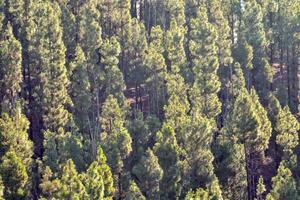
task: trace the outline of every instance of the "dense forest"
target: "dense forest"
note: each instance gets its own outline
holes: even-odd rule
[[[0,199],[16,200],[20,199],[69,200],[219,200],[300,200],[300,145],[299,140],[300,120],[300,0],[0,0]]]

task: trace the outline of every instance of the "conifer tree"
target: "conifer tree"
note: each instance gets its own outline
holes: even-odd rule
[[[112,174],[109,167],[106,163],[106,157],[103,151],[99,146],[98,153],[96,160],[92,163],[91,164],[87,170],[87,171],[83,176],[83,184],[85,185],[86,191],[90,198],[91,199],[112,199],[114,191],[113,184],[113,179]]]
[[[139,22],[135,17],[131,22],[130,28],[131,32],[129,41],[128,42],[129,47],[128,48],[128,55],[126,60],[127,64],[127,69],[124,74],[125,74],[126,83],[134,85],[135,91],[136,91],[135,95],[135,99],[134,108],[137,109],[143,110],[142,94],[143,88],[142,84],[144,84],[147,76],[146,71],[146,61],[148,45],[146,35],[147,34],[143,23]]]
[[[275,129],[276,133],[276,143],[281,147],[282,151],[282,158],[286,163],[286,165],[292,169],[297,166],[296,165],[297,159],[295,154],[294,153],[295,149],[299,144],[298,132],[300,128],[300,125],[297,119],[293,115],[290,111],[288,107],[287,106],[280,110],[277,117],[277,121]]]
[[[30,57],[30,60],[28,65],[27,84],[27,92],[29,93],[31,101],[29,103],[30,110],[31,132],[33,139],[38,145],[39,153],[41,150],[41,143],[42,139],[40,133],[41,129],[45,130],[56,131],[60,128],[65,128],[70,119],[70,114],[66,108],[67,104],[70,104],[70,99],[67,93],[67,87],[69,82],[65,65],[65,48],[62,39],[62,30],[60,26],[60,10],[56,3],[44,2],[38,2],[32,7],[34,15],[31,18],[31,29],[33,30],[30,34],[31,39],[29,43],[28,53]]]
[[[154,147],[154,152],[158,159],[160,165],[163,171],[163,177],[161,181],[160,190],[162,193],[161,197],[164,199],[173,199],[180,196],[182,186],[180,185],[181,177],[181,172],[180,167],[181,169],[180,156],[181,152],[180,148],[177,143],[174,130],[169,125],[165,124],[162,128],[157,134],[157,141]]]
[[[129,155],[132,150],[131,144],[132,140],[128,131],[124,126],[125,121],[124,117],[125,117],[123,112],[120,107],[116,98],[111,95],[109,95],[104,103],[102,107],[101,119],[100,124],[101,122],[101,127],[103,132],[101,134],[101,143],[103,147],[105,153],[107,157],[108,163],[112,170],[114,177],[114,182],[117,189],[117,196],[122,196],[123,192],[121,180],[123,178],[124,168],[124,161]]]
[[[21,67],[22,59],[22,50],[20,42],[14,37],[11,25],[8,24],[5,31],[4,30],[3,39],[0,39],[0,95],[0,111],[4,112],[8,112],[15,107],[16,102],[18,99],[18,95],[21,89],[22,77],[22,65]]]
[[[218,183],[218,180],[214,172],[214,168],[213,163],[214,157],[212,153],[210,148],[212,143],[212,131],[214,128],[213,122],[204,117],[198,116],[193,118],[192,119],[190,125],[187,130],[184,146],[186,153],[187,161],[188,165],[187,170],[187,175],[183,178],[187,179],[183,182],[188,182],[187,186],[189,187],[184,189],[189,191],[189,188],[196,188],[201,187],[206,189],[212,192],[212,195],[217,197],[218,199],[222,199],[220,187]]]
[[[170,30],[172,30],[172,23],[176,22],[177,25],[181,27],[183,27],[185,24],[186,23],[185,18],[185,1],[183,0],[167,0],[165,1],[166,17],[166,23]],[[173,20],[174,22],[172,22]]]
[[[29,123],[25,115],[22,114],[20,108],[18,108],[13,111],[11,115],[3,113],[0,119],[0,146],[1,152],[0,156],[2,156],[9,151],[15,152],[22,161],[23,164],[29,172],[31,166],[33,150],[33,143],[29,140],[28,135]]]
[[[227,119],[224,128],[225,134],[236,137],[238,143],[244,145],[244,148],[247,167],[248,185],[248,198],[252,198],[253,190],[256,186],[256,185],[251,184],[257,175],[252,168],[257,165],[252,158],[256,156],[261,160],[265,159],[264,158],[263,150],[267,149],[271,135],[272,130],[271,125],[266,112],[260,103],[258,97],[252,88],[249,95],[244,89],[237,98],[233,106],[231,113]]]
[[[42,173],[42,175],[41,182],[39,186],[41,190],[40,195],[40,199],[44,200],[45,199],[50,199],[54,197],[57,193],[59,190],[59,189],[61,186],[60,180],[58,178],[54,178],[53,172],[51,171],[50,167],[46,166]]]
[[[221,104],[218,98],[218,93],[220,89],[220,82],[218,78],[217,71],[219,66],[217,53],[218,49],[216,43],[217,34],[212,24],[208,22],[208,18],[206,13],[206,9],[201,7],[197,13],[197,18],[191,20],[190,25],[191,29],[190,36],[191,38],[189,42],[189,50],[191,53],[191,60],[193,68],[194,76],[194,81],[192,89],[191,97],[192,103],[192,111],[193,115],[200,114],[212,120],[220,113],[221,108]]]
[[[253,83],[262,101],[266,101],[267,94],[270,90],[270,85],[272,81],[273,72],[269,63],[268,62],[266,52],[267,43],[266,36],[263,25],[263,16],[261,6],[255,1],[250,0],[245,3],[245,7],[242,18],[243,22],[242,27],[242,35],[243,33],[248,44],[252,46],[253,50]]]
[[[163,177],[163,171],[159,164],[158,159],[154,154],[152,150],[148,149],[142,157],[137,165],[136,164],[132,170],[133,175],[137,178],[141,191],[144,193],[146,198],[151,200],[158,199],[159,199],[160,195],[160,191],[159,190],[161,181]]]
[[[57,132],[53,132],[47,131],[43,133],[45,138],[43,146],[44,146],[43,163],[50,168],[53,172],[57,172],[61,169],[58,168],[63,164],[67,162],[66,161],[70,159],[74,160],[77,168],[82,171],[87,166],[84,159],[84,155],[82,141],[79,135],[75,133],[68,132],[64,133],[63,129],[59,129]]]
[[[257,200],[263,199],[263,193],[267,191],[266,190],[263,178],[264,177],[260,176],[258,182],[257,188],[256,190]]]
[[[195,191],[196,192],[190,191],[188,192],[185,198],[185,200],[191,200],[195,199],[208,200],[212,198],[207,191],[201,188],[200,188]]]
[[[150,43],[146,60],[147,69],[148,73],[147,82],[149,90],[150,106],[150,112],[158,117],[159,117],[162,108],[164,104],[165,89],[164,80],[165,80],[166,66],[165,61],[163,55],[164,51],[163,44],[163,30],[158,26],[156,26],[151,29],[150,39]]]
[[[252,83],[252,79],[251,72],[253,68],[253,63],[252,65],[253,57],[253,47],[250,45],[245,41],[242,41],[245,39],[240,39],[243,40],[239,42],[237,46],[233,51],[233,55],[235,60],[236,60],[240,63],[243,70],[246,81],[246,86],[248,90],[250,90]]]
[[[15,151],[9,151],[2,157],[2,161],[0,165],[0,171],[3,181],[5,189],[4,190],[4,198],[13,200],[14,199],[24,199],[29,196],[29,191],[28,193],[29,185],[29,175],[27,172],[26,167],[23,163],[21,158],[17,155]]]
[[[5,5],[5,11],[7,20],[10,21],[16,34],[18,35],[15,35],[19,38],[21,37],[22,29],[23,27],[24,29],[24,20],[26,15],[24,7],[25,7],[25,1],[21,0],[15,0],[11,1],[3,1]]]
[[[84,53],[87,63],[87,67],[90,83],[90,88],[92,96],[91,110],[90,117],[90,128],[89,132],[91,141],[90,141],[92,148],[92,156],[95,157],[97,152],[96,148],[100,130],[99,118],[100,118],[101,107],[100,94],[103,89],[104,74],[101,67],[99,67],[100,60],[99,49],[102,43],[101,32],[100,17],[100,13],[97,7],[97,1],[91,1],[85,2],[79,1],[75,3],[71,1],[72,6],[75,11],[72,12],[78,13],[78,42]]]
[[[185,136],[185,130],[189,124],[190,122],[190,118],[188,117],[189,105],[188,99],[187,96],[187,86],[184,82],[184,80],[178,73],[172,74],[174,73],[171,73],[167,75],[166,79],[167,83],[166,83],[168,99],[166,105],[164,106],[165,116],[165,122],[172,126],[176,133],[176,137],[177,137],[179,143],[182,144],[184,140]]]
[[[60,178],[59,179],[60,184],[57,192],[54,196],[54,198],[63,199],[87,199],[87,196],[84,185],[80,179],[80,175],[78,173],[72,160],[68,160],[64,165],[62,169],[62,173]]]
[[[168,70],[173,72],[174,73],[179,73],[179,71],[181,75],[187,79],[191,72],[190,71],[187,66],[187,62],[185,52],[184,46],[184,42],[185,30],[183,26],[178,25],[176,21],[172,20],[170,25],[170,29],[166,32],[165,46],[166,56],[166,61],[168,69]]]
[[[0,146],[1,152],[0,156],[1,158],[0,169],[1,167],[0,173],[2,177],[5,188],[4,193],[5,199],[25,198],[30,196],[30,192],[28,192],[30,185],[30,178],[32,170],[33,145],[28,136],[29,123],[26,117],[21,112],[20,105],[16,109],[12,110],[10,115],[3,113],[0,119]]]
[[[218,51],[217,56],[218,54],[219,67],[218,72],[222,86],[220,91],[221,99],[223,103],[228,104],[229,98],[229,90],[228,86],[230,81],[231,76],[230,71],[232,67],[232,64],[233,60],[231,56],[231,46],[230,29],[228,22],[228,21],[224,16],[222,8],[222,4],[220,1],[214,0],[210,0],[205,2],[207,7],[209,20],[214,26],[217,33],[217,37],[216,44],[218,48]],[[224,115],[225,113],[226,115],[226,109],[225,111]],[[225,106],[227,105],[223,105],[223,107]]]
[[[233,137],[228,137],[224,135],[220,135],[215,144],[214,151],[216,166],[216,174],[218,177],[222,186],[223,196],[226,199],[238,200],[243,199],[247,199],[247,175],[245,163],[244,145],[236,143],[236,139]]]
[[[88,64],[83,51],[79,44],[76,48],[75,57],[71,61],[69,65],[70,81],[70,86],[69,90],[70,96],[74,105],[73,110],[74,119],[76,124],[83,133],[91,133],[91,121],[89,116],[92,102],[91,86],[89,81],[88,70]]]
[[[66,48],[66,55],[65,53],[66,58],[66,62],[69,63],[72,57],[76,56],[76,46],[78,37],[78,27],[77,23],[78,21],[78,17],[76,17],[70,8],[70,6],[68,6],[69,0],[65,0],[67,1],[58,1],[60,7],[61,13],[61,24],[63,28],[63,41]]]
[[[105,93],[104,93],[102,98],[105,99],[109,95],[113,95],[116,99],[117,97],[118,102],[121,106],[125,106],[125,97],[123,93],[126,87],[124,82],[123,75],[119,68],[118,67],[118,62],[119,62],[118,58],[121,51],[120,46],[120,45],[115,37],[112,37],[112,38],[104,40],[101,46],[100,50],[101,58],[100,60],[103,67],[103,71],[105,72],[104,81]]]
[[[272,188],[271,193],[267,195],[267,199],[290,200],[292,200],[299,199],[299,195],[297,189],[296,183],[289,168],[286,167],[284,162],[281,162],[277,172],[276,176],[272,178]]]
[[[126,193],[126,195],[125,200],[146,200],[146,199],[142,193],[141,192],[139,188],[133,180],[132,182],[131,180],[129,189]]]

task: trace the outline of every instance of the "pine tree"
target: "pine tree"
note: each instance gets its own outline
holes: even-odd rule
[[[277,172],[276,176],[272,178],[272,189],[270,193],[271,194],[268,194],[267,198],[274,199],[283,200],[292,200],[299,199],[299,195],[297,189],[296,183],[289,168],[286,167],[284,162],[281,162]]]
[[[180,144],[183,143],[185,135],[185,130],[189,124],[190,122],[190,118],[188,117],[189,105],[188,99],[187,96],[187,86],[184,82],[184,80],[180,75],[176,73],[174,74],[171,73],[167,75],[166,79],[167,83],[166,83],[168,98],[166,105],[164,106],[165,116],[165,122],[172,126],[175,130],[177,139]]]
[[[229,90],[228,86],[230,81],[232,64],[233,60],[231,56],[231,46],[230,29],[228,21],[224,16],[222,8],[222,2],[215,0],[206,1],[206,5],[208,12],[209,21],[214,26],[217,33],[217,37],[216,44],[218,48],[218,54],[219,67],[218,72],[222,86],[220,91],[220,95],[222,103],[228,104],[229,98]],[[226,114],[226,110],[222,113]],[[227,105],[223,105],[224,108]]]
[[[62,169],[62,174],[59,180],[60,180],[60,187],[57,193],[57,197],[55,198],[62,199],[87,199],[87,196],[84,185],[80,179],[80,175],[78,174],[74,164],[72,160],[68,160],[64,165]]]
[[[39,199],[49,199],[54,197],[58,191],[61,186],[60,180],[56,178],[55,180],[54,177],[53,173],[49,167],[47,166],[46,166],[42,173],[42,177],[41,182],[39,186],[41,190],[40,195],[41,198]]]
[[[77,13],[78,17],[78,43],[82,49],[84,53],[87,62],[87,66],[88,76],[90,83],[90,90],[92,103],[91,104],[90,122],[90,127],[88,132],[90,136],[90,143],[92,147],[91,149],[92,157],[95,157],[97,153],[97,141],[99,141],[100,124],[99,123],[101,108],[100,94],[103,89],[104,74],[101,67],[99,67],[100,59],[99,50],[102,43],[101,32],[102,32],[100,22],[100,13],[97,7],[97,1],[90,1],[86,2],[78,1],[75,3],[71,1],[72,6],[74,10],[73,12]]]
[[[11,25],[9,23],[3,35],[3,40],[0,40],[0,95],[0,111],[4,112],[8,112],[15,107],[16,103],[18,99],[18,95],[21,89],[22,79],[22,65],[21,67],[22,59],[22,48],[20,42],[14,37]]]
[[[196,117],[192,118],[190,125],[187,130],[186,134],[186,138],[184,142],[184,148],[186,152],[186,157],[188,165],[187,170],[187,175],[183,178],[185,178],[184,182],[188,182],[187,187],[189,187],[184,190],[188,190],[191,188],[196,188],[201,187],[206,189],[212,192],[212,195],[218,199],[222,198],[220,189],[217,178],[214,172],[214,168],[213,163],[214,157],[212,153],[210,148],[212,143],[212,130],[215,128],[212,122],[206,118],[199,116]]]
[[[128,41],[128,49],[127,56],[125,60],[127,67],[124,71],[126,82],[128,85],[132,85],[135,89],[133,106],[135,110],[140,110],[144,112],[146,107],[144,104],[142,97],[144,94],[144,85],[147,75],[146,61],[148,45],[147,40],[146,34],[147,34],[143,23],[139,22],[137,19],[133,18],[131,22],[130,29],[130,37]]]
[[[258,152],[264,150],[268,147],[268,142],[271,135],[271,124],[267,116],[266,112],[260,103],[258,97],[253,89],[252,89],[249,94],[244,90],[237,98],[234,104],[231,115],[229,117],[224,128],[227,134],[232,134],[239,139],[240,143],[252,146],[253,150],[258,151]],[[262,132],[264,134],[258,134]]]
[[[215,161],[216,165],[216,174],[219,178],[221,186],[222,184],[223,197],[226,199],[238,200],[243,199],[247,199],[247,175],[245,163],[244,145],[236,143],[234,137],[229,137],[222,135],[218,137],[216,144],[214,148]]]
[[[259,163],[253,160],[257,157],[259,161],[264,159],[264,150],[266,150],[268,146],[272,131],[271,124],[269,120],[266,112],[260,103],[258,97],[252,88],[249,95],[245,90],[240,93],[235,102],[232,109],[231,113],[227,119],[224,128],[224,133],[232,137],[233,135],[240,144],[244,145],[244,148],[246,161],[248,181],[248,198],[252,198],[253,190],[256,186],[256,185],[251,184],[257,175],[253,167],[257,166]]]
[[[79,44],[76,48],[75,57],[71,61],[69,65],[70,81],[70,85],[69,92],[72,99],[74,105],[73,110],[74,119],[76,124],[79,128],[79,130],[86,134],[91,132],[91,121],[89,116],[92,102],[91,86],[89,81],[87,61],[83,51]]]
[[[103,131],[101,134],[101,143],[103,147],[104,151],[107,156],[108,163],[112,170],[114,177],[114,182],[117,189],[116,196],[121,196],[123,195],[121,179],[123,178],[124,169],[124,161],[129,155],[132,150],[131,144],[132,140],[128,131],[124,126],[125,121],[124,114],[121,109],[118,103],[116,98],[111,95],[109,95],[104,103],[102,107],[101,120],[101,127]]]
[[[131,180],[129,189],[126,194],[125,200],[146,200],[146,199],[141,192],[139,188],[133,180],[132,182]]]
[[[67,93],[67,88],[69,83],[67,75],[67,71],[65,65],[65,48],[62,39],[62,30],[60,26],[60,11],[58,6],[56,3],[44,2],[38,2],[32,7],[34,15],[31,18],[31,23],[30,27],[32,30],[28,50],[28,55],[30,56],[30,60],[28,64],[28,71],[26,81],[30,102],[29,103],[31,128],[31,132],[33,139],[37,145],[38,152],[41,153],[42,139],[40,133],[42,129],[45,130],[56,131],[60,128],[65,128],[70,119],[70,114],[65,107],[70,103],[70,99]]]
[[[29,175],[27,172],[26,167],[23,163],[21,158],[17,155],[15,151],[9,151],[2,157],[2,161],[0,165],[0,171],[3,181],[5,189],[4,190],[4,198],[7,199],[23,199],[27,197],[29,197],[28,188],[29,190]]]
[[[250,90],[252,83],[252,79],[251,72],[253,68],[253,63],[252,65],[253,57],[253,49],[251,45],[249,45],[246,41],[242,41],[245,39],[240,39],[243,40],[239,42],[237,46],[233,51],[233,55],[235,60],[236,60],[240,63],[243,70],[245,76],[247,89]]]
[[[21,37],[22,28],[24,27],[24,21],[26,14],[24,11],[25,3],[24,1],[20,0],[15,0],[11,1],[2,1],[5,2],[5,11],[7,20],[11,22],[12,25],[14,30],[17,35],[16,35],[18,38]]]
[[[245,7],[242,18],[243,22],[241,28],[246,40],[248,44],[252,46],[253,50],[253,83],[262,101],[265,101],[271,85],[273,73],[270,65],[268,62],[266,52],[267,43],[266,36],[263,25],[263,16],[261,6],[255,1],[250,0],[245,3]]]
[[[154,152],[158,159],[160,165],[163,171],[163,177],[161,181],[160,190],[162,193],[161,197],[164,199],[174,199],[177,197],[179,197],[182,189],[180,184],[181,178],[181,172],[180,168],[181,168],[180,158],[181,150],[177,143],[174,130],[169,125],[165,124],[162,128],[161,131],[157,133],[157,141],[154,147]]]
[[[290,167],[290,169],[292,169],[297,166],[296,165],[297,159],[295,154],[294,153],[295,149],[299,144],[298,132],[300,128],[300,125],[298,121],[295,116],[291,113],[288,107],[287,106],[280,110],[277,117],[277,121],[275,129],[276,133],[276,143],[281,147],[282,151],[281,156],[282,154],[282,160],[286,161],[286,165]]]
[[[165,79],[166,67],[165,61],[163,55],[164,51],[163,44],[163,30],[158,26],[156,26],[151,29],[150,39],[150,43],[146,60],[147,72],[148,73],[147,82],[149,93],[150,109],[150,113],[155,115],[159,118],[163,105],[164,105],[165,87],[164,83]]]
[[[207,200],[211,199],[211,197],[207,191],[201,188],[197,189],[194,193],[193,191],[188,192],[185,198],[185,200],[191,200],[196,199]]]
[[[151,200],[158,199],[159,199],[160,195],[160,189],[159,191],[161,181],[163,177],[163,171],[159,164],[158,159],[154,154],[152,150],[148,149],[142,157],[138,164],[133,167],[132,172],[135,177],[136,176],[139,185],[141,190],[145,195],[146,198]]]
[[[119,62],[118,58],[121,51],[120,46],[120,45],[115,37],[112,37],[112,38],[104,40],[101,46],[100,50],[101,58],[100,60],[103,67],[103,71],[105,72],[104,79],[105,90],[104,94],[102,98],[105,99],[108,95],[112,95],[116,98],[117,98],[119,104],[123,106],[125,106],[126,102],[125,101],[125,97],[123,93],[126,87],[124,82],[123,75],[119,68],[118,67],[118,62]]]
[[[184,27],[177,24],[176,20],[172,20],[170,25],[170,29],[166,32],[165,41],[166,62],[167,64],[168,70],[173,72],[174,73],[180,73],[188,82],[188,77],[191,76],[191,72],[187,65],[187,63],[184,45],[185,33],[186,31]]]
[[[70,6],[68,6],[69,0],[64,0],[66,1],[58,1],[60,7],[61,13],[61,24],[63,28],[63,41],[66,48],[66,53],[65,58],[66,56],[66,62],[69,63],[72,57],[76,56],[76,46],[78,37],[78,27],[77,23],[78,21],[78,17],[74,14],[70,8]]]
[[[193,115],[201,114],[211,120],[213,120],[220,113],[221,109],[221,104],[218,98],[218,93],[220,89],[220,82],[217,75],[217,71],[219,66],[218,61],[217,53],[218,49],[216,43],[217,34],[212,24],[208,22],[208,19],[205,8],[200,8],[197,14],[197,18],[191,20],[190,25],[191,29],[190,36],[191,38],[189,42],[189,50],[191,53],[191,60],[193,68],[194,76],[194,81],[191,94],[192,106],[192,111]]]
[[[132,139],[132,147],[133,151],[132,152],[131,161],[132,165],[134,165],[139,161],[143,154],[148,148],[154,140],[155,139],[155,135],[158,129],[160,128],[160,124],[157,118],[153,118],[152,116],[145,118],[142,112],[138,111],[137,111],[135,115],[135,119],[131,120],[129,125],[129,129],[128,129],[131,135]]]
[[[89,167],[83,177],[83,184],[85,185],[86,191],[89,196],[89,199],[112,199],[114,191],[113,184],[113,179],[112,174],[109,167],[106,163],[106,158],[102,149],[99,146],[97,158]]]
[[[60,170],[59,167],[70,159],[74,160],[77,168],[81,171],[86,168],[86,164],[84,159],[84,155],[82,141],[79,135],[75,133],[68,132],[64,132],[62,128],[56,132],[52,132],[48,131],[44,132],[44,137],[45,137],[43,146],[44,148],[44,152],[42,160],[44,165],[49,166],[52,171],[56,173]]]
[[[165,18],[166,16],[167,25],[170,29],[170,30],[172,29],[171,26],[173,19],[178,25],[179,26],[184,26],[186,22],[185,19],[185,2],[182,0],[177,1],[171,0],[167,0],[165,3],[166,14]]]
[[[9,151],[15,152],[22,161],[23,165],[27,167],[28,173],[31,167],[33,149],[33,143],[29,140],[28,135],[29,123],[25,115],[22,114],[20,108],[18,108],[13,111],[11,115],[3,113],[0,119],[0,147],[1,151],[0,156],[2,156]]]
[[[263,199],[263,193],[267,191],[266,190],[263,178],[261,175],[259,178],[257,187],[256,192],[257,198],[258,200]]]
[[[31,177],[32,167],[33,145],[28,136],[29,123],[27,119],[21,112],[20,105],[16,109],[12,110],[10,115],[3,113],[0,119],[0,145],[1,155],[0,153],[1,161],[0,165],[1,167],[0,173],[3,179],[3,183],[5,187],[4,193],[6,199],[24,198],[30,196],[30,192],[28,192],[31,180],[29,179],[30,175]]]

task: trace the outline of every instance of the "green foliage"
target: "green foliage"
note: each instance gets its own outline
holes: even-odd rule
[[[1,161],[2,161],[0,165],[0,171],[5,188],[4,191],[4,195],[5,199],[24,199],[28,195],[29,177],[29,176],[27,172],[26,167],[23,163],[21,158],[13,151],[9,151],[2,157]]]
[[[165,84],[164,86],[166,71],[166,67],[165,60],[163,55],[164,51],[163,44],[163,30],[158,26],[156,26],[151,29],[150,39],[150,43],[146,60],[147,71],[148,75],[146,82],[148,86],[149,90],[150,105],[150,113],[159,116],[163,106],[165,102]]]
[[[221,109],[221,103],[218,98],[218,94],[221,85],[219,79],[217,75],[217,71],[219,66],[217,51],[218,53],[218,48],[216,44],[217,33],[215,29],[212,24],[208,22],[208,19],[205,8],[200,8],[197,14],[197,18],[191,20],[190,24],[191,28],[189,46],[189,50],[191,53],[191,60],[193,68],[194,76],[194,82],[192,88],[191,96],[192,104],[192,112],[194,116],[200,114],[212,120],[220,113]]]
[[[185,200],[192,200],[196,199],[207,200],[211,199],[211,198],[208,192],[205,190],[201,188],[197,189],[194,193],[193,191],[188,192],[188,193],[185,198]]]
[[[88,70],[88,64],[83,51],[79,44],[76,48],[75,57],[71,61],[69,65],[69,71],[70,83],[69,92],[72,99],[74,105],[73,108],[73,113],[74,119],[76,124],[82,132],[87,133],[90,131],[91,127],[89,115],[92,104],[91,85],[89,81]]]
[[[84,163],[83,156],[83,148],[82,144],[81,139],[80,137],[70,133],[71,132],[64,133],[63,129],[59,129],[56,133],[48,131],[44,133],[45,138],[44,143],[44,149],[43,162],[47,167],[48,165],[53,172],[58,172],[59,170],[59,166],[64,163],[69,159],[73,159],[78,169],[81,171],[85,169],[86,163]]]
[[[277,134],[276,138],[276,142],[282,149],[282,160],[285,160],[287,165],[292,168],[294,168],[296,164],[296,159],[297,161],[296,155],[294,155],[294,151],[295,149],[299,144],[298,132],[300,128],[300,125],[297,119],[292,114],[287,106],[280,110],[277,117],[275,130]]]
[[[99,166],[97,162],[93,162],[87,170],[87,171],[84,176],[83,181],[84,184],[86,188],[87,194],[89,195],[90,199],[104,199],[104,192],[105,190],[103,176],[102,178],[101,166]]]
[[[8,24],[3,36],[4,40],[0,40],[0,95],[0,110],[3,112],[7,112],[11,111],[11,109],[15,107],[16,102],[19,93],[21,89],[22,77],[22,65],[21,67],[22,61],[22,50],[20,42],[15,38],[13,34],[11,25]]]
[[[143,195],[138,187],[134,181],[132,181],[131,180],[129,189],[126,193],[126,195],[125,200],[146,200],[146,199]]]
[[[181,150],[177,143],[176,136],[175,138],[175,133],[172,127],[166,124],[162,128],[157,134],[157,141],[154,147],[154,152],[158,159],[160,165],[163,171],[163,177],[161,181],[160,190],[162,192],[161,199],[174,199],[180,195],[182,188],[180,181],[181,181],[181,165],[180,160]]]
[[[271,199],[286,200],[295,200],[299,199],[299,195],[297,190],[296,183],[289,168],[286,167],[284,162],[281,162],[281,163],[278,169],[277,174],[276,176],[272,178],[272,189],[269,195]]]
[[[7,113],[3,113],[0,119],[0,142],[1,156],[3,156],[6,152],[11,151],[15,152],[19,156],[23,163],[29,170],[31,166],[33,151],[33,143],[29,140],[27,132],[29,128],[29,123],[25,115],[22,114],[20,108],[15,109],[10,117]]]
[[[33,145],[31,141],[29,140],[27,132],[29,127],[29,123],[27,119],[21,112],[20,108],[16,108],[18,109],[13,110],[11,116],[5,113],[3,113],[0,119],[0,143],[1,155],[0,173],[2,177],[4,187],[4,195],[5,199],[22,199],[29,196],[28,190],[30,185],[30,179],[32,167]]]
[[[116,186],[121,184],[121,179],[123,175],[124,160],[127,158],[132,150],[131,144],[132,140],[128,131],[124,126],[125,121],[124,118],[124,112],[123,114],[116,99],[111,95],[109,95],[104,103],[102,108],[101,121],[102,129],[103,131],[101,135],[101,144],[107,157],[108,163],[112,170],[114,177],[114,182]],[[122,195],[122,191],[118,190],[118,195]]]
[[[262,106],[259,101],[258,97],[253,89],[250,92],[250,94],[245,91],[242,91],[235,101],[232,111],[230,115],[226,121],[226,125],[224,126],[224,130],[226,134],[235,136],[241,144],[245,144],[250,147],[256,152],[260,152],[264,150],[268,147],[268,142],[272,132],[271,123],[268,118],[267,113]]]
[[[142,157],[137,165],[135,165],[132,171],[133,175],[139,180],[139,185],[141,190],[145,195],[147,199],[152,199],[150,200],[159,199],[160,193],[160,189],[159,191],[161,181],[163,177],[163,171],[159,164],[158,159],[154,154],[152,150],[148,149]]]
[[[29,43],[28,52],[30,59],[28,71],[28,82],[31,86],[28,91],[32,96],[31,113],[34,113],[43,124],[43,130],[57,131],[60,128],[64,128],[70,120],[70,114],[65,107],[71,102],[67,91],[67,87],[69,83],[67,75],[67,71],[65,65],[65,48],[62,39],[63,33],[60,24],[60,11],[55,2],[51,3],[46,1],[44,2],[39,2],[34,5],[32,9],[34,14],[31,18],[31,22],[30,29],[31,27],[30,37],[31,39]]]
[[[263,193],[266,192],[266,188],[264,182],[264,180],[262,176],[260,176],[258,182],[257,188],[256,189],[256,193],[258,197],[262,198]]]
[[[108,95],[112,95],[116,98],[117,98],[119,104],[123,105],[124,107],[126,102],[123,92],[126,88],[125,84],[123,80],[123,75],[119,68],[118,67],[118,61],[119,63],[118,57],[120,53],[120,45],[115,37],[113,37],[109,40],[107,39],[103,41],[103,42],[100,49],[101,60],[100,58],[101,63],[103,66],[103,70],[105,73],[104,77],[105,93],[103,97],[105,99]]]
[[[253,76],[254,78],[253,83],[258,93],[262,100],[266,98],[270,89],[270,85],[272,81],[273,73],[270,65],[266,57],[266,52],[265,50],[268,44],[267,45],[266,35],[264,30],[263,21],[263,16],[261,6],[255,1],[250,0],[245,3],[245,11],[243,12],[242,19],[241,33],[244,36],[247,43],[252,46],[253,50]],[[246,44],[246,46],[247,52],[250,52]]]
[[[182,26],[178,25],[176,21],[172,20],[170,25],[170,29],[166,32],[166,35],[165,48],[167,56],[166,55],[168,67],[172,71],[170,72],[177,73],[180,71],[183,75],[187,76],[189,72],[187,67],[187,63],[185,54],[184,43],[184,38],[185,30]]]
[[[247,175],[245,163],[245,150],[243,145],[235,143],[234,137],[231,139],[223,135],[218,138],[214,153],[215,153],[216,166],[216,174],[219,178],[223,193],[224,198],[234,200],[247,199]]]
[[[184,82],[184,80],[179,74],[175,73],[176,74],[169,74],[166,78],[167,84],[166,82],[168,98],[167,103],[164,107],[165,115],[165,121],[173,127],[176,133],[176,136],[179,142],[182,143],[184,139],[185,135],[185,130],[189,124],[190,123],[190,119],[188,116],[189,107],[189,103],[187,93],[187,86]]]

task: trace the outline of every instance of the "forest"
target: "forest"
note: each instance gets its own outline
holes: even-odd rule
[[[216,200],[300,200],[300,0],[0,0],[0,200]]]

